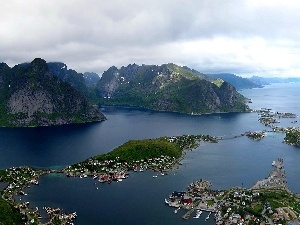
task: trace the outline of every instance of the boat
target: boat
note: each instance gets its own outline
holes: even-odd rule
[[[173,213],[177,213],[180,209],[180,207],[179,207],[173,211],[175,212]]]
[[[169,204],[169,202],[165,197],[165,203],[168,204]]]
[[[201,216],[202,212],[201,210],[197,210],[196,213],[196,215],[192,218],[197,218],[197,219]]]
[[[153,178],[157,178],[157,175],[153,175]]]

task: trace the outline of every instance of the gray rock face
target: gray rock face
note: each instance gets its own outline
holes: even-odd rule
[[[50,114],[54,112],[54,105],[52,101],[51,102],[51,98],[50,94],[42,90],[38,90],[32,93],[30,89],[28,88],[23,88],[25,89],[18,90],[11,95],[8,101],[7,107],[8,109],[8,113],[13,114],[20,113],[25,114],[29,117],[30,117],[36,113],[39,112],[43,113]]]
[[[49,70],[46,62],[41,59],[36,59],[29,64],[18,65],[12,68],[0,67],[0,79],[3,83],[0,83],[0,99],[2,100],[0,106],[0,125],[5,126],[43,126],[90,122],[106,120],[104,116],[99,110],[92,106],[84,95],[69,84],[53,74]]]

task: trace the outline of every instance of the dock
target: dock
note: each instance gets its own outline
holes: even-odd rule
[[[189,219],[189,218],[194,211],[196,209],[193,208],[189,210],[181,217],[184,219]]]

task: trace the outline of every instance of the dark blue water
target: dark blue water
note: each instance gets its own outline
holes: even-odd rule
[[[188,184],[195,180],[204,179],[211,181],[214,189],[223,189],[235,186],[249,187],[257,180],[268,176],[271,169],[271,162],[281,156],[284,160],[289,188],[300,194],[299,166],[297,166],[300,159],[300,149],[295,147],[282,144],[283,134],[268,133],[267,137],[259,141],[254,141],[244,137],[224,140],[216,144],[202,143],[200,147],[188,153],[179,169],[171,172],[166,176],[160,176],[153,178],[154,173],[150,171],[142,173],[132,173],[130,178],[119,183],[105,184],[95,183],[94,179],[67,178],[63,175],[50,174],[41,178],[39,186],[32,187],[25,191],[29,194],[21,198],[30,202],[32,207],[50,206],[63,208],[67,212],[77,211],[78,217],[75,224],[214,224],[213,219],[203,222],[206,215],[202,215],[202,219],[190,219],[186,221],[180,218],[185,211],[180,211],[175,215],[172,208],[167,207],[164,203],[164,198],[175,190],[185,190]],[[83,160],[91,156],[107,152],[130,139],[138,139],[187,134],[203,134],[232,136],[246,132],[265,129],[258,121],[258,115],[254,113],[236,113],[193,116],[174,113],[156,112],[131,108],[104,107],[103,112],[109,120],[100,123],[55,127],[14,129],[0,128],[0,168],[23,165],[30,165],[42,167],[57,166],[62,166]],[[263,107],[272,108],[274,111],[300,113],[298,96],[300,84],[276,84],[260,89],[245,90],[241,93],[254,101],[250,106],[257,109]],[[281,120],[282,125],[290,125],[292,119]]]

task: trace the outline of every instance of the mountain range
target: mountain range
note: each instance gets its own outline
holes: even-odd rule
[[[113,66],[104,72],[100,80],[97,84],[96,89],[100,104],[107,105],[124,105],[135,106],[162,111],[169,111],[192,114],[196,114],[222,112],[243,112],[249,109],[245,102],[245,98],[237,92],[234,86],[220,79],[214,80],[206,75],[186,67],[181,67],[171,63],[159,66],[155,65],[143,65],[141,66],[134,64],[119,68]]]
[[[230,73],[220,73],[218,74],[209,74],[208,76],[214,79],[219,78],[233,85],[237,90],[244,89],[259,88],[263,87],[263,84],[261,84],[257,83],[250,79],[244,78],[241,77]]]
[[[68,69],[66,64],[59,62],[53,62],[47,63],[44,59],[36,58],[30,63],[22,63],[11,68],[5,63],[0,63],[0,126],[43,126],[106,120],[104,116],[94,105],[112,105],[133,106],[162,111],[168,111],[192,114],[224,112],[244,112],[250,110],[246,103],[247,99],[236,91],[236,88],[224,79],[230,77],[237,79],[236,75],[219,76],[206,75],[185,66],[181,67],[172,63],[160,65],[144,65],[130,64],[119,69],[113,66],[103,73],[101,77],[94,73],[79,73],[72,69]]]

